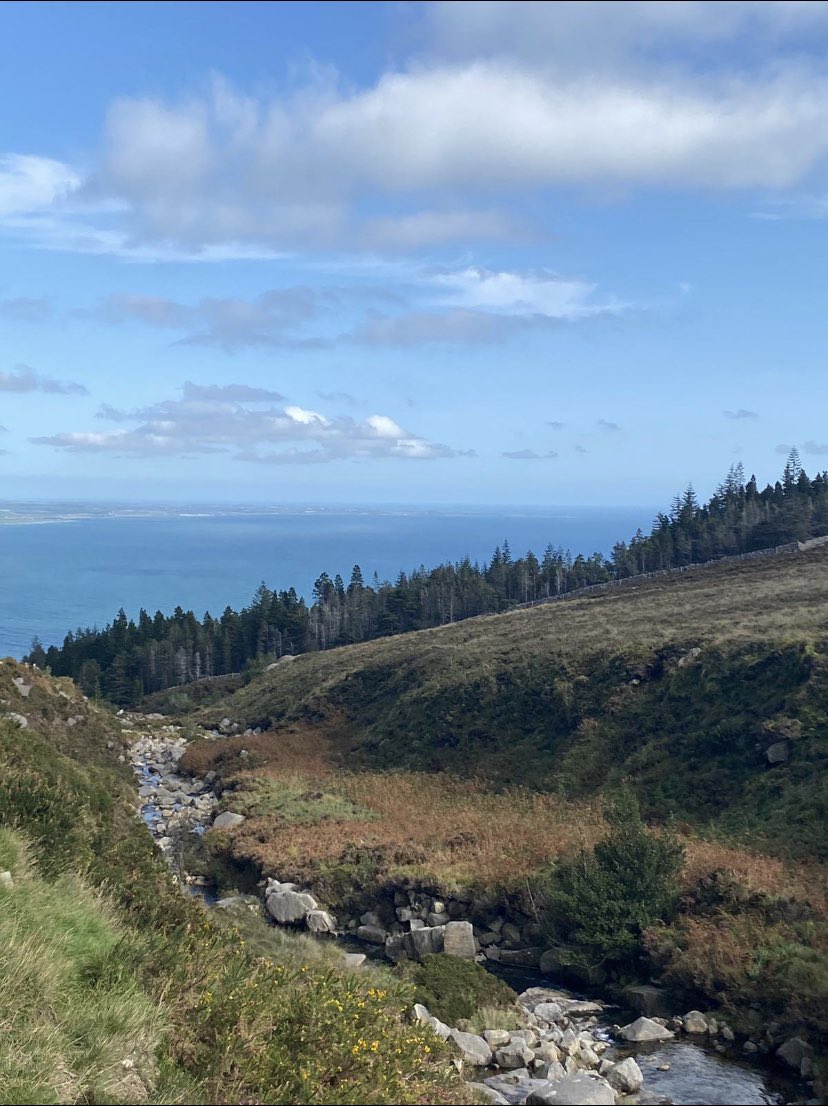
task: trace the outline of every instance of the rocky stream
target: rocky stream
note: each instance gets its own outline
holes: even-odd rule
[[[178,771],[187,742],[180,729],[161,716],[124,715],[121,721],[133,739],[129,758],[138,781],[138,805],[143,819],[180,885],[220,910],[251,906],[275,925],[295,926],[341,945],[345,962],[358,971],[369,957],[383,956],[393,961],[434,951],[476,959],[505,979],[519,994],[521,1029],[506,1030],[495,1026],[478,1035],[442,1023],[420,1005],[411,1014],[453,1045],[468,1080],[490,1102],[517,1104],[663,1103],[688,1104],[764,1104],[817,1102],[807,1081],[812,1071],[811,1048],[797,1037],[780,1043],[767,1039],[740,1042],[728,1026],[696,1010],[675,1017],[660,1006],[658,988],[639,988],[629,1010],[557,986],[533,948],[522,948],[532,932],[498,915],[482,926],[463,917],[465,903],[436,901],[427,893],[400,889],[393,897],[396,920],[387,927],[376,910],[341,921],[317,902],[312,890],[272,878],[261,881],[258,897],[234,895],[218,899],[205,876],[185,871],[182,861],[187,835],[232,828],[245,818],[229,810],[218,814],[219,798],[213,790],[214,773],[202,780]]]

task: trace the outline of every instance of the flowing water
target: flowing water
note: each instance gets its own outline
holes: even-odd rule
[[[684,1106],[764,1106],[803,1101],[802,1088],[776,1071],[745,1059],[734,1049],[721,1054],[711,1045],[696,1043],[685,1038],[649,1044],[630,1045],[614,1038],[608,1021],[601,1035],[612,1047],[606,1056],[614,1061],[633,1055],[644,1076],[644,1088],[649,1100]],[[139,797],[145,800],[141,807],[141,817],[159,842],[159,827],[164,825],[162,812],[152,798],[152,792],[161,784],[174,778],[169,773],[162,775],[145,753],[134,766],[139,783]],[[509,967],[487,961],[486,966],[518,992],[534,987],[558,988],[553,980],[530,969]],[[188,893],[200,896],[210,907],[217,901],[212,889],[188,882],[180,872],[183,887]],[[364,952],[371,956],[381,952],[375,947],[350,939],[338,939],[344,952]],[[609,1006],[608,1013],[614,1014],[613,1023],[633,1020],[636,1015]],[[198,820],[189,832],[204,833],[206,822]],[[173,851],[168,848],[164,854],[175,870]],[[173,803],[175,812],[184,809],[184,801]],[[184,782],[187,777],[177,776],[178,782]],[[580,999],[596,996],[574,995]]]

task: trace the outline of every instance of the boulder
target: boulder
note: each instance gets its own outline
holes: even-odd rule
[[[511,1032],[499,1029],[492,1029],[484,1031],[483,1036],[487,1043],[493,1050],[504,1047],[510,1044],[511,1040]]]
[[[658,1017],[669,1017],[671,1012],[666,992],[663,988],[652,985],[641,985],[625,987],[623,993],[627,1005],[637,1013],[651,1018]]]
[[[406,946],[413,957],[418,959],[425,955],[442,952],[444,944],[444,928],[440,927],[426,928],[412,930],[406,937]]]
[[[213,828],[219,830],[230,830],[235,828],[242,824],[246,819],[244,815],[228,811],[217,816],[213,822]]]
[[[643,1073],[633,1057],[628,1058],[612,1066],[606,1077],[611,1086],[623,1094],[636,1094],[642,1086],[644,1081]]]
[[[0,887],[1,887],[7,890],[13,890],[15,885],[11,871],[7,870],[3,871],[0,871]]]
[[[502,937],[509,945],[518,946],[521,942],[521,930],[513,923],[507,922],[502,925],[501,932]]]
[[[646,1017],[640,1017],[633,1022],[621,1028],[618,1035],[626,1041],[638,1043],[652,1041],[666,1040],[674,1037],[673,1032],[656,1022]]]
[[[538,1019],[550,1023],[554,1023],[563,1017],[563,1010],[560,1004],[555,1002],[542,1002],[535,1007],[533,1012]]]
[[[501,949],[499,958],[500,962],[509,965],[528,967],[535,967],[539,965],[541,954],[540,948],[527,948],[525,949]]]
[[[492,1060],[492,1052],[485,1040],[476,1034],[463,1032],[453,1027],[450,1031],[449,1039],[454,1042],[466,1062],[476,1067],[486,1067],[490,1065]]]
[[[451,1028],[433,1015],[428,1020],[427,1024],[434,1034],[443,1040],[448,1040],[451,1034]]]
[[[494,1087],[490,1087],[483,1083],[469,1082],[465,1085],[477,1098],[481,1098],[490,1103],[495,1104],[495,1106],[509,1106],[509,1099],[505,1097],[498,1091]]]
[[[614,1106],[616,1099],[614,1090],[603,1078],[577,1073],[549,1084],[548,1088],[533,1090],[526,1099],[527,1106]]]
[[[266,901],[266,907],[269,914],[278,922],[282,924],[296,923],[304,920],[310,911],[318,910],[318,903],[310,894],[291,891],[278,891],[269,895]]]
[[[380,945],[385,945],[387,935],[385,929],[380,926],[375,925],[363,924],[356,929],[356,936],[360,939],[369,943]]]
[[[308,929],[314,933],[335,933],[337,929],[335,919],[326,911],[317,909],[308,911],[305,919]]]
[[[473,959],[476,953],[475,941],[472,924],[466,921],[451,921],[446,924],[443,941],[443,950],[446,955],[469,959]]]
[[[686,1033],[691,1034],[706,1034],[709,1028],[707,1021],[702,1013],[696,1010],[692,1010],[683,1016],[682,1021],[683,1027]]]
[[[448,923],[450,919],[447,912],[442,912],[440,913],[431,911],[427,915],[427,922],[430,927],[444,926]]]
[[[431,1017],[430,1012],[426,1006],[420,1003],[415,1003],[413,1007],[413,1014],[416,1021],[421,1022],[428,1022]]]
[[[792,1037],[785,1041],[777,1050],[775,1055],[790,1067],[798,1071],[801,1069],[803,1059],[813,1057],[813,1049],[811,1045],[800,1037]]]
[[[770,765],[780,764],[786,762],[789,757],[789,745],[787,741],[780,741],[772,743],[766,750],[765,755],[767,760]]]
[[[28,719],[24,716],[16,712],[8,712],[6,716],[8,720],[22,729],[25,729],[29,727]]]
[[[560,1059],[560,1054],[556,1045],[551,1041],[542,1041],[534,1050],[534,1054],[536,1059],[549,1064],[557,1063]]]
[[[524,1044],[525,1043],[518,1038],[513,1040],[510,1044],[497,1050],[494,1055],[495,1063],[504,1070],[518,1069],[527,1066],[534,1058],[534,1052]]]
[[[362,953],[346,953],[344,956],[344,960],[345,966],[351,969],[357,969],[363,966],[367,959],[366,955]]]

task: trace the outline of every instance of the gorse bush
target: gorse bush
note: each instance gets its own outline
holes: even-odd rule
[[[642,933],[655,922],[669,919],[674,913],[677,900],[677,883],[683,860],[683,849],[670,834],[650,832],[642,821],[636,799],[625,789],[606,813],[611,832],[589,852],[582,852],[561,862],[541,880],[543,907],[542,923],[545,937],[559,952],[559,961],[575,968],[600,968],[616,971],[630,965],[640,953]]]
[[[434,954],[424,956],[422,960],[412,971],[412,978],[416,988],[415,999],[426,1006],[431,1014],[454,1027],[462,1020],[473,1019],[480,1009],[496,1007],[507,1008],[516,1001],[516,994],[506,983],[486,971],[476,963],[444,955]]]

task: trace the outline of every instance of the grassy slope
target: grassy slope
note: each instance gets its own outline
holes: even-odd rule
[[[824,783],[828,707],[828,547],[806,553],[727,564],[659,578],[634,587],[299,658],[279,666],[215,706],[202,710],[200,720],[214,724],[226,714],[243,725],[295,725],[323,729],[341,763],[351,768],[439,770],[482,777],[497,786],[521,784],[578,797],[588,796],[631,776],[648,812],[747,833],[773,851],[808,856],[825,850],[821,827],[828,811]],[[782,735],[791,738],[789,762],[770,769],[763,751]],[[701,651],[682,664],[677,663],[693,647]]]
[[[0,663],[0,869],[13,871],[14,889],[0,890],[0,961],[4,986],[0,1014],[4,1045],[0,1066],[0,1102],[233,1102],[360,1103],[465,1101],[464,1091],[444,1052],[401,1016],[413,997],[412,987],[371,973],[349,973],[327,950],[282,936],[255,919],[245,919],[245,940],[175,888],[134,810],[128,767],[117,763],[124,740],[113,717],[85,702],[72,685],[7,661]],[[23,730],[5,716],[12,711],[29,719]],[[32,690],[24,697],[13,682],[21,678]]]

